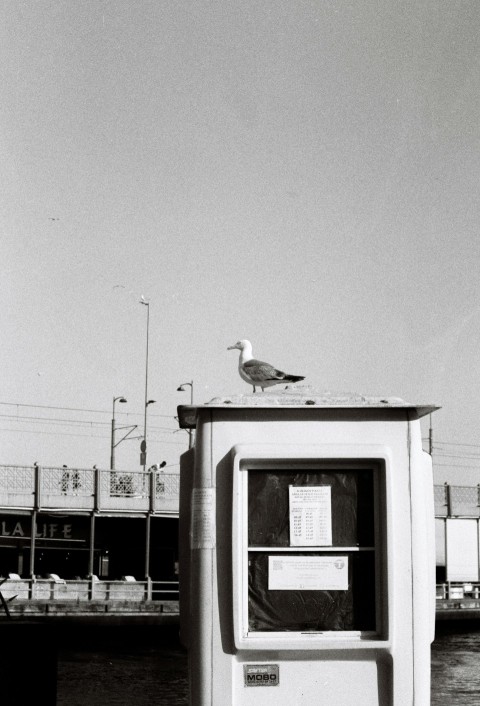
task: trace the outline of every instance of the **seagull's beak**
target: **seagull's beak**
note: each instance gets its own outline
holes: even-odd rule
[[[229,350],[236,349],[237,347],[236,343],[235,345],[230,346],[226,349]]]

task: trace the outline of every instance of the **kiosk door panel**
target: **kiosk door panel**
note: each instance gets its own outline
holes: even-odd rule
[[[330,467],[287,469],[262,468],[248,469],[246,482],[248,502],[248,547],[246,552],[248,583],[248,633],[348,631],[376,631],[377,559],[375,543],[376,490],[375,473],[372,466],[355,468],[338,463],[334,468]]]

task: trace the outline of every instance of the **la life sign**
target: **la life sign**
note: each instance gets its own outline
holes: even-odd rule
[[[35,528],[35,538],[55,539],[64,540],[69,540],[73,539],[72,534],[72,523],[65,523],[45,522],[43,523],[36,523]],[[4,537],[21,538],[30,538],[31,525],[29,521],[9,520],[2,520],[0,523],[0,536]]]

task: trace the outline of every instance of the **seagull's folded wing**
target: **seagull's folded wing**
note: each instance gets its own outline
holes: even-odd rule
[[[278,370],[268,363],[256,359],[252,359],[243,364],[243,370],[251,379],[253,381],[260,383],[263,381],[274,380],[280,380],[284,379],[285,375],[282,371]]]

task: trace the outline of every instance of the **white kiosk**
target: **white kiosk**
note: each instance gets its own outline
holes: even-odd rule
[[[435,562],[432,466],[430,456],[422,450],[420,418],[439,407],[410,404],[402,400],[319,394],[300,387],[277,394],[263,393],[214,399],[205,405],[178,407],[180,427],[197,430],[195,446],[181,457],[180,524],[180,603],[181,637],[189,653],[190,706],[428,706],[430,702],[430,645],[435,633]]]

